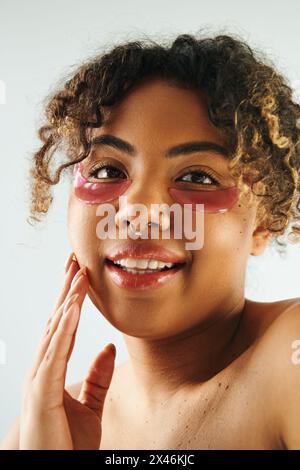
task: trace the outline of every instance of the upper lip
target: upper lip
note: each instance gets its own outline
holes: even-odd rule
[[[186,261],[185,256],[174,251],[170,250],[149,242],[137,243],[128,242],[113,246],[106,254],[106,258],[112,261],[116,261],[125,258],[148,259],[153,259],[164,262],[179,263],[185,263]]]

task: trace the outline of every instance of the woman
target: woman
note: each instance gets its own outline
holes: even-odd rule
[[[72,250],[66,268],[66,279],[55,309],[49,320],[34,363],[26,378],[20,418],[4,439],[1,448],[36,449],[292,449],[300,448],[299,399],[300,374],[293,358],[295,342],[300,336],[300,298],[295,298],[269,303],[255,302],[245,298],[244,287],[247,258],[261,254],[271,242],[285,247],[284,234],[292,242],[299,241],[299,134],[300,106],[292,100],[292,90],[280,74],[241,40],[225,35],[207,38],[181,34],[169,45],[138,41],[119,45],[82,65],[73,77],[50,98],[46,110],[47,123],[40,129],[41,149],[35,154],[32,170],[32,216],[36,218],[47,211],[52,201],[50,187],[59,181],[61,170],[73,171],[68,210],[68,228]],[[96,357],[84,380],[65,389],[67,363],[72,351],[83,301],[86,295],[113,326],[123,333],[130,359],[114,369],[115,347],[110,343]],[[153,216],[153,204],[166,204],[169,208],[174,202],[181,207],[191,203],[193,228],[197,214],[202,214],[205,222],[196,229],[202,231],[203,243],[199,249],[187,249],[185,232],[181,238],[174,237],[175,217],[167,211],[155,218],[142,218],[139,227],[130,208],[143,203]],[[98,213],[108,202],[115,211],[108,232],[114,228],[129,230],[133,238],[100,236],[98,228],[105,213]],[[50,175],[58,149],[63,149],[68,159]],[[160,238],[148,236],[153,225],[159,230]],[[127,197],[127,210],[120,209],[120,196]],[[165,239],[161,236],[168,228],[171,235]]]

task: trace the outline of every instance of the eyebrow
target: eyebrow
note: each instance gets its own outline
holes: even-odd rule
[[[220,154],[227,157],[228,155],[228,150],[224,147],[216,143],[208,141],[195,141],[191,142],[188,142],[177,145],[168,149],[165,155],[166,158],[170,158],[175,157],[181,155],[187,155],[198,152],[202,152],[209,151]],[[102,145],[106,145],[110,146],[127,154],[133,157],[137,155],[137,150],[133,145],[126,141],[120,138],[110,134],[104,134],[93,138],[90,142],[92,146]]]

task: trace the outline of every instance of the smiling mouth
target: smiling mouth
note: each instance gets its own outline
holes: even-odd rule
[[[134,266],[132,267],[125,264],[122,264],[118,261],[113,261],[107,258],[106,257],[105,262],[109,266],[113,267],[121,272],[123,271],[127,273],[137,275],[135,274],[141,275],[145,274],[149,275],[167,271],[171,272],[174,270],[178,270],[178,268],[182,268],[186,264],[185,262],[181,263],[161,263],[165,266],[155,266],[155,264],[152,264],[152,267],[148,266],[146,268],[138,266]]]

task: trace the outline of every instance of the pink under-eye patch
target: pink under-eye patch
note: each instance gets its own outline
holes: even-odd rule
[[[204,212],[223,212],[227,211],[232,208],[237,201],[239,197],[240,190],[236,186],[227,188],[214,190],[191,190],[175,188],[168,188],[169,193],[173,198],[176,201],[181,204],[191,204],[193,210],[197,210],[196,204],[204,204]]]
[[[230,210],[238,200],[240,191],[236,186],[227,188],[214,190],[191,190],[179,188],[168,188],[169,193],[175,201],[181,204],[190,204],[193,210],[197,210],[197,204],[204,204],[204,212],[224,212]],[[97,204],[111,201],[117,198],[125,192],[132,182],[131,180],[118,181],[112,182],[91,182],[82,175],[82,169],[81,162],[74,165],[74,188],[76,197],[87,204]]]
[[[87,204],[97,204],[106,202],[111,201],[117,198],[128,188],[131,183],[131,180],[118,181],[112,182],[91,182],[82,175],[82,170],[81,163],[74,164],[74,189],[76,197]]]

